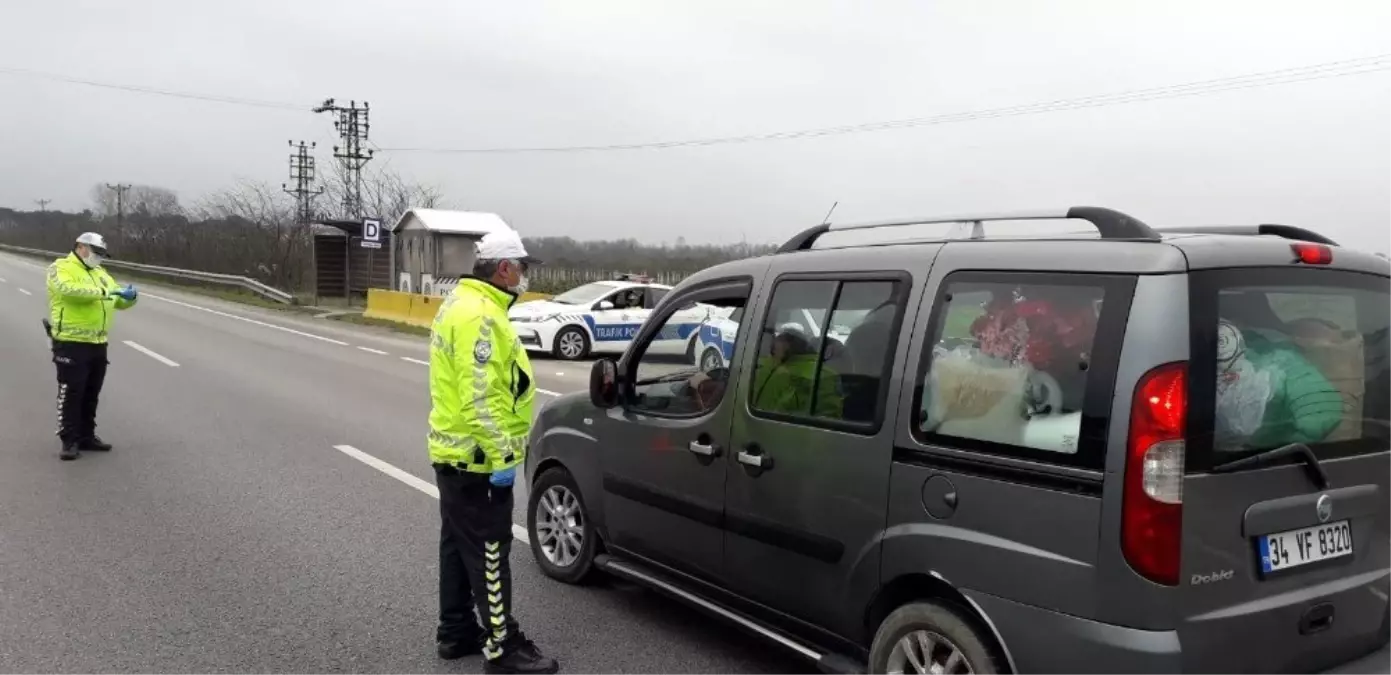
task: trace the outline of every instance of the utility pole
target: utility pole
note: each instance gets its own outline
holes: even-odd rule
[[[353,100],[346,108],[338,104],[332,97],[312,110],[317,113],[334,113],[337,118],[333,124],[342,141],[342,145],[333,148],[335,158],[339,160],[344,172],[343,217],[359,221],[365,216],[362,198],[362,169],[373,156],[372,150],[362,150],[363,143],[367,141],[370,127],[369,116],[369,105],[365,100],[360,108]]]
[[[306,144],[302,141],[297,144],[293,141],[288,142],[293,151],[289,160],[290,178],[294,185],[293,189],[283,183],[282,188],[285,192],[295,197],[297,205],[296,222],[302,226],[307,226],[314,217],[313,202],[316,197],[324,192],[322,187],[313,188],[316,176],[316,160],[310,153],[311,148],[317,147],[315,143]]]
[[[46,199],[39,199],[34,201],[40,206],[41,212],[46,212],[46,207],[49,202],[50,204],[52,200]]]
[[[124,208],[124,195],[132,186],[129,184],[119,184],[106,184],[107,188],[114,191],[117,197],[117,228],[120,229],[123,224]]]

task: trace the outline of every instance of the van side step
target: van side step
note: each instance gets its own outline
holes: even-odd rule
[[[866,673],[865,665],[852,658],[841,654],[825,653],[808,645],[765,623],[749,617],[704,596],[681,587],[665,578],[662,574],[633,561],[616,559],[608,554],[601,554],[595,557],[595,565],[604,572],[635,582],[686,603],[702,611],[730,622],[766,639],[776,643],[816,663],[822,673]]]

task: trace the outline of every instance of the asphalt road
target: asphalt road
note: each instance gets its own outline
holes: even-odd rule
[[[479,658],[443,663],[433,653],[439,520],[423,442],[428,405],[425,339],[243,306],[161,288],[145,288],[137,307],[117,316],[98,430],[117,450],[62,463],[56,458],[54,370],[39,321],[46,311],[42,266],[32,260],[0,254],[0,672],[479,672]],[[812,665],[644,589],[611,581],[588,589],[567,586],[542,577],[525,543],[518,541],[513,554],[516,612],[529,636],[560,661],[564,672],[803,672]],[[535,360],[541,401],[586,387],[589,365]],[[516,522],[520,523],[526,491],[518,490]]]

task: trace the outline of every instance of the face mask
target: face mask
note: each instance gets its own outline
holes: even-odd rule
[[[508,290],[517,295],[521,295],[525,293],[529,287],[529,280],[525,275],[521,275],[517,284]]]
[[[83,258],[83,262],[89,267],[94,268],[102,267],[101,266],[104,261],[104,258],[94,252],[89,252],[87,256]]]

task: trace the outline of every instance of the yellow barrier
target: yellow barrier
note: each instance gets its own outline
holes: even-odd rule
[[[444,298],[439,296],[415,295],[411,297],[409,323],[421,326],[430,326]]]
[[[366,309],[363,315],[368,318],[390,321],[424,327],[430,326],[444,297],[375,289],[369,289]],[[518,302],[549,299],[554,296],[531,292],[521,295]]]
[[[377,289],[369,289],[367,306],[364,315],[369,318],[408,323],[411,313],[413,294]]]

